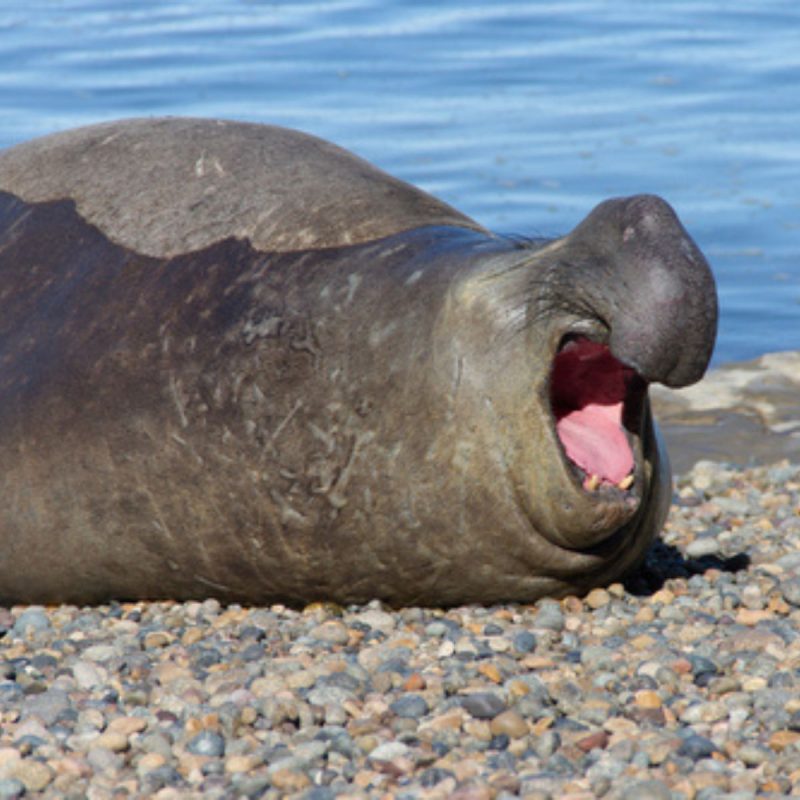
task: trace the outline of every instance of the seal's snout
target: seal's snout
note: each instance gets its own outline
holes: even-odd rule
[[[596,296],[598,311],[610,330],[609,345],[616,358],[633,368],[647,381],[663,383],[675,387],[691,384],[702,376],[711,357],[717,329],[717,302],[715,284],[709,265],[668,204],[657,196],[643,195],[629,198],[613,199],[600,204],[573,233],[584,257],[594,258],[607,274],[603,286]]]

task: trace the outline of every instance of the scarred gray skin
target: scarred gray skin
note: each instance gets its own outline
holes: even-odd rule
[[[35,140],[0,154],[0,601],[92,603],[115,598],[203,598],[245,602],[382,599],[392,604],[524,601],[586,589],[619,577],[638,564],[663,521],[670,498],[669,467],[650,417],[645,380],[680,386],[699,380],[708,363],[716,332],[716,294],[708,265],[667,204],[652,195],[610,200],[597,207],[569,236],[549,242],[523,242],[494,235],[462,214],[328,143],[291,130],[237,123],[170,119],[114,122]],[[572,333],[609,343],[613,353],[643,376],[627,416],[636,462],[634,487],[586,492],[558,442],[549,400],[550,367],[560,344]]]

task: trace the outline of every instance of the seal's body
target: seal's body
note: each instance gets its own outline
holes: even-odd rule
[[[175,119],[123,121],[46,137],[0,153],[0,600],[94,602],[115,598],[212,597],[243,602],[382,599],[394,604],[523,601],[584,589],[619,576],[639,562],[664,518],[670,495],[669,469],[650,418],[646,389],[649,380],[676,386],[698,380],[708,363],[716,329],[716,297],[709,268],[667,204],[651,196],[606,201],[564,239],[528,243],[496,236],[465,216],[334,146],[295,131],[248,124]]]

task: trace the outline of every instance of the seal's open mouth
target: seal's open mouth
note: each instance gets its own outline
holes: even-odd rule
[[[642,382],[634,370],[626,366],[613,356],[607,345],[582,337],[568,339],[554,358],[550,384],[551,405],[555,419],[557,433],[568,460],[578,469],[584,488],[593,491],[600,486],[615,486],[624,491],[630,488],[634,483],[635,456],[630,443],[630,418],[637,416]]]

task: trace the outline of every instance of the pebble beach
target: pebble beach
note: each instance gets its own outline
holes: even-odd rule
[[[216,602],[114,604],[97,607],[16,607],[0,609],[0,798],[39,796],[99,800],[128,797],[185,798],[426,798],[564,800],[742,800],[800,795],[800,467],[786,463],[744,470],[702,461],[676,482],[671,518],[643,568],[626,582],[596,589],[586,596],[518,605],[388,609],[376,603],[346,609],[317,603],[304,609],[225,607]]]

